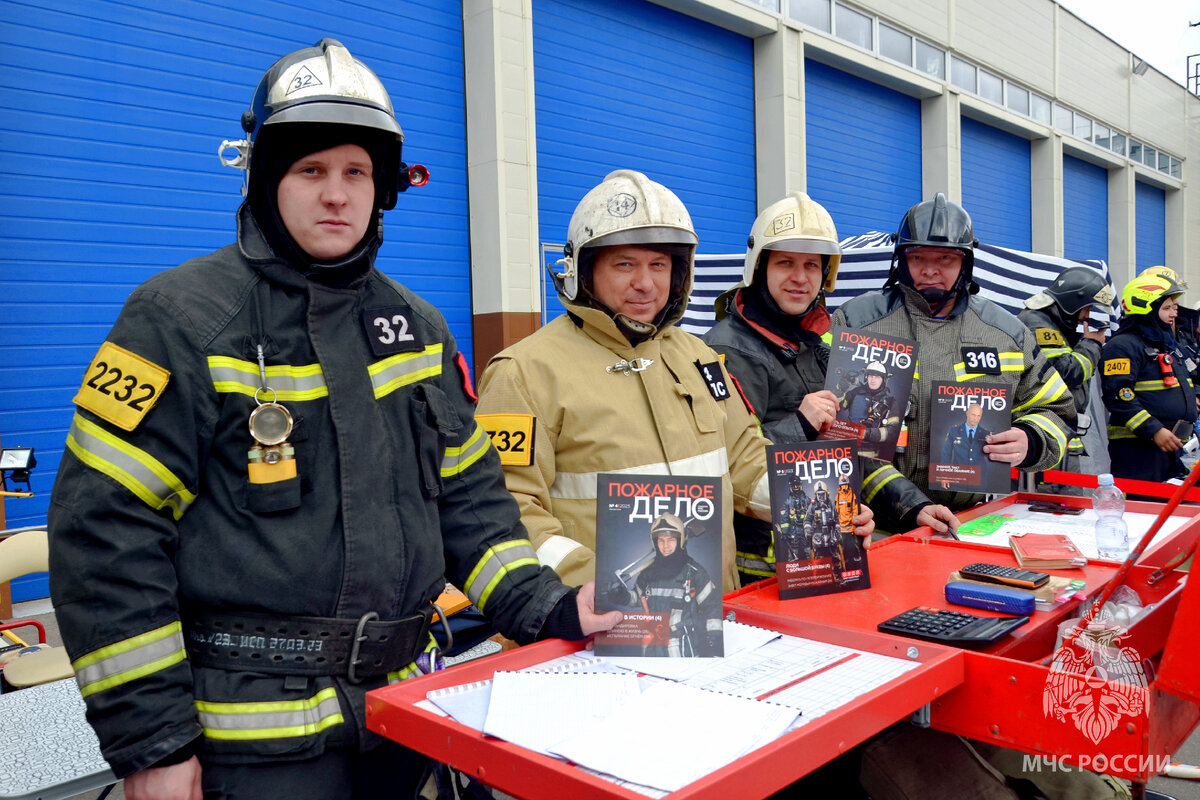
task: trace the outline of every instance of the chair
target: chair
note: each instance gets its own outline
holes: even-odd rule
[[[3,681],[18,689],[72,677],[74,673],[66,650],[61,647],[43,646],[39,649],[22,652],[9,659],[2,669]],[[26,530],[0,540],[0,584],[28,574],[48,571],[49,556],[47,531],[43,530]],[[35,620],[17,620],[0,625],[0,631],[29,626],[36,628],[39,634],[39,644],[45,645],[45,628]]]

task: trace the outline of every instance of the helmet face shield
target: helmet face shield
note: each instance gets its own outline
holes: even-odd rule
[[[978,243],[974,235],[971,218],[962,206],[947,200],[944,194],[939,192],[933,200],[925,201],[910,208],[905,214],[897,231],[890,275],[885,286],[894,284],[898,282],[909,286],[913,285],[905,254],[908,249],[914,247],[926,247],[947,248],[959,251],[963,254],[962,268],[954,289],[949,291],[958,292],[972,286],[974,248]]]
[[[1076,317],[1085,307],[1098,306],[1106,311],[1110,311],[1114,298],[1114,292],[1099,271],[1088,267],[1070,267],[1062,272],[1045,291],[1068,317]]]

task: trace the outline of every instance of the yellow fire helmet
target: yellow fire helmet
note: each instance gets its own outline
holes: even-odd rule
[[[1153,305],[1164,298],[1181,296],[1185,290],[1169,277],[1144,272],[1131,280],[1122,290],[1122,312],[1126,315],[1148,315]]]
[[[1184,291],[1189,288],[1187,283],[1172,268],[1162,265],[1157,265],[1146,268],[1139,275],[1156,275],[1168,278]]]

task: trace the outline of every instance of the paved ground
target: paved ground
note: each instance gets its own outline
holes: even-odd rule
[[[14,616],[18,618],[36,618],[47,626],[47,638],[52,643],[60,643],[57,626],[48,600],[18,603],[14,608]],[[1149,785],[1149,789],[1165,794],[1178,800],[1200,800],[1200,781],[1192,781],[1167,778],[1154,778]],[[1173,760],[1187,764],[1200,764],[1200,728],[1198,728],[1184,744]],[[109,796],[110,800],[125,800],[123,786],[119,783]],[[75,796],[69,800],[95,800],[101,794],[99,790]],[[427,788],[426,797],[434,797]],[[508,796],[498,794],[497,798],[503,798]]]

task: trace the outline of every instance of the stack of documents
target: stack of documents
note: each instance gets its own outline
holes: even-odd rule
[[[587,770],[642,787],[649,796],[678,790],[801,725],[910,670],[918,663],[725,622],[726,654],[724,658],[592,658],[582,652],[519,672],[496,672],[492,680],[430,691],[426,699],[463,724],[548,756],[564,758]]]

